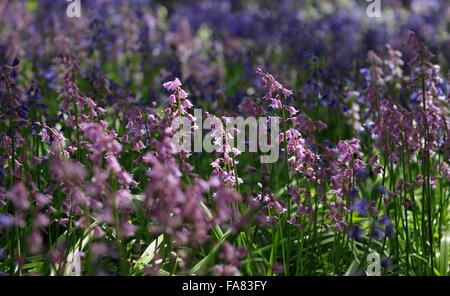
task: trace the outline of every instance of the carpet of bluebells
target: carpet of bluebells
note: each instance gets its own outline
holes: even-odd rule
[[[0,0],[0,274],[8,275],[367,275],[371,269],[370,255],[378,256],[381,275],[449,275],[450,239],[450,157],[449,108],[450,8],[446,0],[383,0],[380,18],[369,18],[366,1],[255,1],[159,1],[147,0],[81,1],[81,17],[70,18],[65,11],[69,2],[48,0],[20,1]],[[220,152],[188,152],[176,150],[172,138],[177,131],[171,124],[174,118],[184,116],[196,124],[193,109],[202,109],[203,118],[264,117],[279,122],[279,159],[274,163],[261,163],[262,152],[249,152],[247,137],[243,152],[227,141]],[[214,133],[215,140],[222,140],[225,133]],[[234,134],[245,132],[236,128]]]

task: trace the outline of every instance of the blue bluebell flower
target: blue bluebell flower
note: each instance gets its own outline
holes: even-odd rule
[[[359,242],[362,240],[363,231],[360,226],[357,225],[353,225],[352,229],[349,232],[349,237]]]
[[[357,201],[352,205],[352,211],[354,211],[358,212],[361,216],[366,217],[368,216],[368,212],[367,211],[368,207],[368,203],[366,199],[362,199]]]

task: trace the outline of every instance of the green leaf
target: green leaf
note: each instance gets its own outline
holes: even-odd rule
[[[353,260],[351,264],[347,270],[345,274],[345,276],[350,276],[355,275],[359,265],[359,263],[356,259],[354,260]]]
[[[164,236],[162,233],[159,237],[149,244],[149,245],[137,261],[134,261],[134,268],[138,270],[141,270],[145,268],[153,259],[156,252],[156,249],[161,246]]]
[[[444,231],[444,233],[441,239],[441,244],[438,263],[439,261],[439,271],[440,275],[444,276],[448,275],[449,265],[450,244],[450,229],[446,230],[448,231]]]
[[[220,247],[225,241],[231,232],[231,229],[229,229],[223,236],[214,248],[209,252],[207,256],[200,261],[191,269],[190,274],[194,275],[198,274],[197,273],[203,265],[206,265],[212,257],[213,257]]]

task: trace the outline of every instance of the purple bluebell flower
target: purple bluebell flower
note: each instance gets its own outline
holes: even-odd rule
[[[0,262],[5,260],[7,256],[5,251],[1,248],[0,249]]]
[[[361,216],[366,217],[368,216],[368,212],[367,211],[368,207],[368,203],[366,199],[362,198],[364,199],[359,200],[354,203],[352,207],[352,211],[354,211],[358,212]]]
[[[352,200],[358,197],[359,190],[356,188],[351,188],[353,189],[349,190],[348,195],[351,199]]]
[[[381,266],[384,268],[388,268],[392,263],[392,261],[387,257],[382,255],[381,258]]]
[[[383,231],[377,228],[376,228],[373,233],[371,237],[374,239],[380,239],[384,238],[384,234],[385,235]]]
[[[385,228],[385,236],[388,237],[392,237],[394,234],[394,229],[392,224],[388,225]]]
[[[354,172],[356,177],[360,180],[363,181],[368,177],[368,170],[364,167],[360,167],[362,168],[355,168]]]
[[[7,229],[14,225],[14,218],[9,214],[0,214],[0,230]]]
[[[349,237],[359,242],[362,240],[363,231],[360,226],[357,225],[353,225],[352,229],[349,232]]]
[[[382,216],[380,220],[378,222],[383,225],[385,226],[385,237],[391,237],[394,235],[394,231],[392,222],[390,218],[386,216]]]

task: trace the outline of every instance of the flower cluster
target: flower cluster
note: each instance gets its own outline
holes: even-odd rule
[[[450,157],[448,43],[445,39],[447,9],[443,1],[396,1],[384,4],[385,17],[374,22],[355,12],[367,7],[357,1],[247,1],[89,1],[83,2],[83,18],[72,19],[61,13],[68,5],[47,0],[32,1],[31,5],[9,0],[0,3],[0,111],[0,275],[319,275],[362,274],[368,253],[380,253],[383,275],[448,275],[443,253],[448,236]],[[271,131],[270,140],[262,133],[247,138],[247,122],[242,129],[232,118],[254,116]],[[202,134],[203,152],[184,147],[196,135]],[[269,157],[260,146],[255,152],[252,141],[269,148],[275,162],[261,163],[261,157]],[[409,36],[401,35],[410,28]]]

